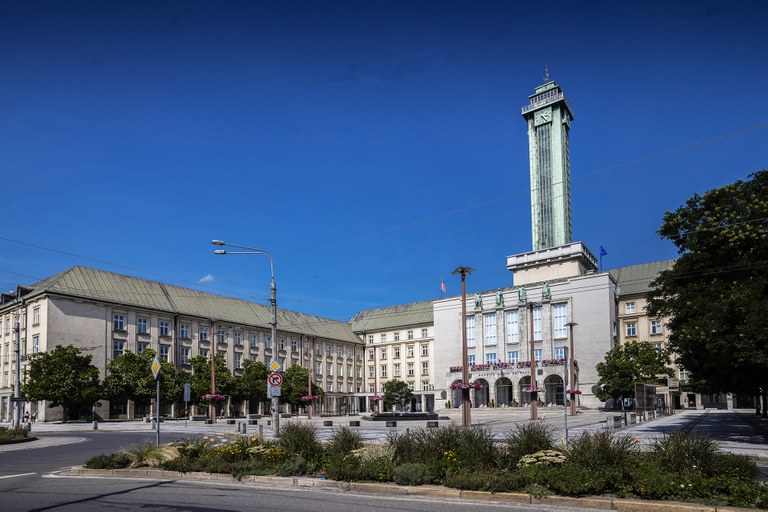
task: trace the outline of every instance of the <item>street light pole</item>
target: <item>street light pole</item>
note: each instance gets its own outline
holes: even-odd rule
[[[569,334],[570,338],[569,343],[570,347],[569,351],[568,368],[569,377],[568,378],[570,389],[572,391],[576,391],[575,384],[576,386],[574,367],[574,358],[575,354],[574,349],[574,326],[579,325],[574,322],[570,322],[565,325],[569,327]],[[577,395],[571,392],[570,410],[570,416],[576,416],[576,399]]]
[[[466,327],[466,275],[472,273],[474,269],[464,266],[460,266],[451,273],[461,275],[462,293],[462,298],[461,302],[462,310],[461,315],[462,337],[462,380],[465,385],[469,386],[468,350]],[[471,425],[470,398],[470,387],[462,388],[462,426],[468,429]]]
[[[313,349],[310,344],[310,340],[314,340],[314,337],[308,334],[301,334],[302,350],[303,353],[303,340],[306,336],[307,340],[308,349],[307,354],[307,371],[308,375],[307,386],[307,395],[312,397],[312,371],[313,355],[312,351]],[[306,405],[307,417],[309,421],[312,417],[312,400],[310,399]]]
[[[537,398],[538,389],[536,385],[536,366],[534,336],[534,318],[533,316],[534,308],[540,304],[529,301],[528,305],[530,312],[530,369],[530,397],[531,401],[530,408],[530,420],[537,420],[537,406],[538,396]]]
[[[277,311],[276,288],[273,259],[271,254],[267,251],[250,247],[226,243],[220,240],[213,240],[211,243],[218,246],[225,246],[245,249],[245,251],[214,250],[214,254],[218,255],[237,254],[246,254],[244,255],[259,254],[269,257],[271,276],[270,293],[270,300],[272,313],[271,326],[271,333],[273,348],[277,342]],[[272,399],[272,424],[274,433],[279,435],[279,397],[275,396]]]
[[[15,351],[15,358],[14,391],[14,398],[16,399],[14,403],[13,422],[13,428],[20,428],[21,417],[20,386],[20,314],[17,310],[14,314]]]

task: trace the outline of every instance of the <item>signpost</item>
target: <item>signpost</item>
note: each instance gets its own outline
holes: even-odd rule
[[[272,423],[273,431],[276,436],[279,432],[279,406],[281,393],[281,389],[280,387],[283,381],[282,376],[279,372],[282,370],[281,366],[277,361],[273,361],[270,365],[270,369],[272,372],[268,378],[268,394],[271,398],[272,414]]]
[[[185,403],[185,410],[184,408],[185,416],[185,428],[186,428],[189,415],[188,407],[188,403],[191,398],[191,383],[184,383],[183,389],[184,394],[183,398]]]
[[[159,375],[161,366],[157,356],[155,356],[152,362],[151,368],[152,370],[153,376],[156,381],[156,412],[155,416],[156,426],[156,443],[158,447],[160,443],[160,386]]]

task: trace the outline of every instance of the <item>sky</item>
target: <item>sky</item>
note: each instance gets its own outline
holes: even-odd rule
[[[278,307],[344,321],[362,310],[439,298],[441,279],[449,296],[460,293],[460,280],[450,272],[462,264],[476,269],[467,279],[468,293],[513,285],[505,257],[531,250],[529,163],[526,125],[520,112],[546,73],[563,88],[575,115],[571,131],[573,234],[596,254],[605,247],[604,269],[676,257],[675,247],[657,235],[663,216],[690,198],[768,167],[767,3],[759,1],[576,2],[452,1],[68,1],[0,1],[0,290],[15,290],[78,264],[268,304],[270,269],[265,255],[214,256],[213,238],[270,252],[274,262]]]

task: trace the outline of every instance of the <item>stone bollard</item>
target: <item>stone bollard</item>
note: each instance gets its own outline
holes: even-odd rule
[[[264,433],[264,426],[262,425],[258,425],[258,433],[259,437],[263,437]]]
[[[150,423],[150,429],[152,430],[156,430],[156,426],[155,419],[153,418]]]
[[[245,435],[246,433],[247,435],[247,425],[244,421],[243,423],[240,423],[241,427],[241,433]]]
[[[93,422],[92,429],[94,430],[98,430],[98,421],[94,420]]]

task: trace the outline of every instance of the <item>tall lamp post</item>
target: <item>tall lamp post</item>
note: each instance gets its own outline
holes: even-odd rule
[[[461,317],[462,341],[462,378],[464,385],[469,386],[468,352],[466,326],[466,275],[470,274],[475,270],[465,266],[460,266],[451,273],[461,275],[462,295],[462,299],[461,303],[462,307]],[[470,398],[470,394],[469,387],[462,388],[462,426],[466,428],[471,427]]]
[[[270,299],[272,312],[271,329],[271,336],[273,345],[277,343],[277,313],[276,286],[273,259],[270,253],[264,250],[257,249],[250,247],[226,243],[221,240],[213,240],[211,243],[218,246],[224,246],[244,249],[244,251],[215,250],[214,254],[218,255],[237,254],[249,255],[258,254],[267,256],[269,258],[271,275],[271,283],[270,287],[271,293]],[[273,430],[275,434],[279,434],[279,397],[272,397],[272,417]]]
[[[574,322],[570,322],[565,325],[569,327],[569,346],[568,371],[569,375],[568,379],[571,392],[576,390],[575,385],[576,385],[574,367],[574,358],[575,354],[574,349],[574,334],[573,336],[574,326],[579,325]],[[570,392],[570,416],[576,416],[576,394]]]
[[[308,382],[307,395],[312,397],[312,372],[314,364],[313,348],[309,341],[314,341],[315,337],[308,334],[301,334],[301,341],[303,346],[303,340],[306,336],[308,349],[307,354],[307,364]],[[312,400],[308,400],[306,407],[307,415],[308,420],[312,418]]]
[[[14,318],[15,350],[14,395],[13,426],[15,428],[19,428],[21,421],[21,403],[20,399],[21,395],[20,390],[20,314],[17,310],[14,314]]]
[[[530,395],[531,399],[530,410],[530,420],[537,420],[537,415],[538,389],[536,383],[536,366],[534,332],[534,315],[533,317],[534,308],[542,304],[529,301],[528,306],[530,313],[529,319],[530,327],[530,379]]]

